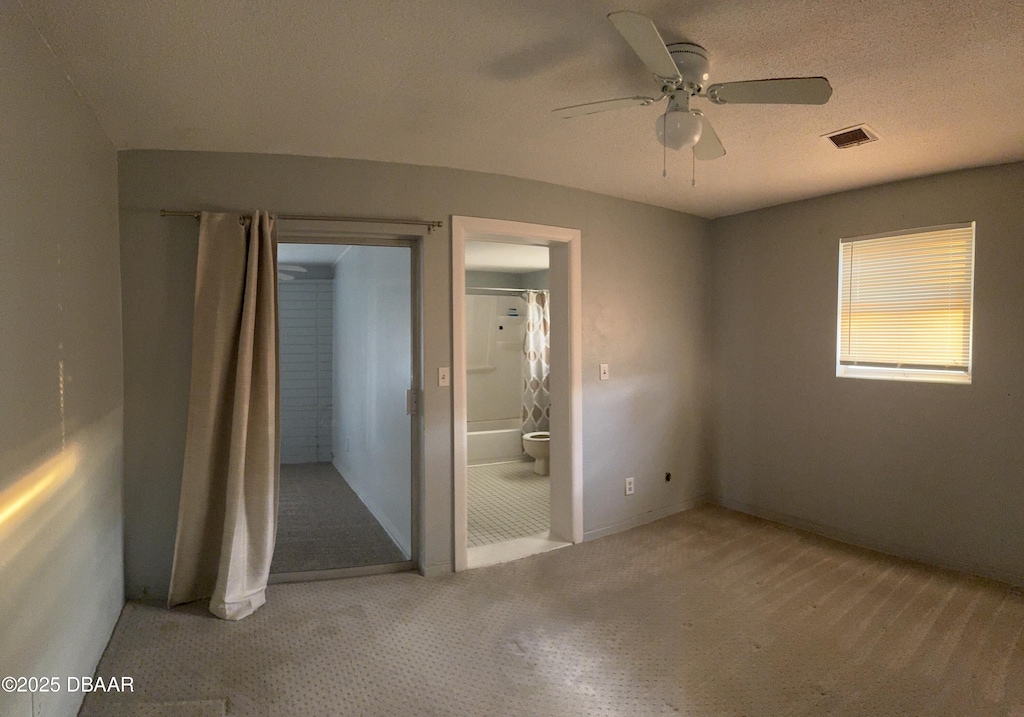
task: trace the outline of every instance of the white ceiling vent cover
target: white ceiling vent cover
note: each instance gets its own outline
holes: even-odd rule
[[[861,124],[843,129],[824,135],[837,149],[844,149],[857,146],[878,140],[878,134],[866,125]]]

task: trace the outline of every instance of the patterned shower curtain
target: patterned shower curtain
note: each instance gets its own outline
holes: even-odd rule
[[[550,405],[549,388],[550,313],[548,291],[527,291],[522,295],[527,304],[523,359],[523,405],[522,409],[523,433],[549,430]]]

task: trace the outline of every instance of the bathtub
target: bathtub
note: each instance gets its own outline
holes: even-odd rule
[[[472,421],[467,424],[467,459],[470,464],[488,463],[517,460],[523,457],[522,436],[522,424],[518,418],[484,421]]]

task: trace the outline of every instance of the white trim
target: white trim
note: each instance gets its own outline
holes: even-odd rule
[[[452,367],[450,379],[452,389],[453,443],[453,559],[455,571],[465,570],[468,566],[467,542],[468,538],[468,503],[467,499],[468,463],[468,446],[467,427],[468,419],[466,377],[465,304],[465,230],[462,217],[454,216],[451,223],[452,239],[451,263],[452,267]]]
[[[552,404],[569,407],[567,411],[556,411],[552,417],[551,472],[553,476],[570,476],[564,485],[552,480],[552,540],[576,543],[583,541],[582,472],[582,373],[581,232],[576,229],[493,219],[453,216],[451,224],[452,238],[452,330],[453,531],[454,561],[456,572],[470,567],[467,544],[467,422],[465,304],[465,244],[468,239],[510,243],[548,246],[551,258],[550,281],[552,304],[553,361],[552,368]],[[554,346],[562,342],[560,353]]]
[[[894,231],[876,233],[874,234],[840,238],[840,244],[868,241],[876,239],[891,238],[951,230],[964,229],[971,227],[973,232],[975,221],[966,222],[905,229]]]
[[[973,369],[974,304],[975,292],[977,229],[975,221],[908,229],[851,237],[841,237],[839,241],[839,251],[836,312],[836,378],[842,378],[970,385],[972,381]],[[844,244],[937,232],[966,229],[971,228],[971,267],[970,330],[968,336],[968,364],[966,369],[910,368],[879,366],[865,366],[841,363],[842,346],[843,292],[844,267],[843,262],[843,248]]]
[[[836,377],[876,380],[905,381],[936,383],[963,384],[971,384],[972,380],[971,374],[967,371],[960,370],[954,371],[946,371],[934,369],[911,369],[887,367],[861,366],[837,364]]]
[[[586,532],[584,539],[588,541],[637,527],[672,515],[690,510],[710,502],[709,495],[700,495],[681,502],[659,508],[611,525]]]

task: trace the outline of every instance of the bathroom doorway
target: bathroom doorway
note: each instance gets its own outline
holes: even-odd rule
[[[453,347],[455,554],[457,570],[501,562],[571,544],[582,540],[579,321],[579,231],[495,220],[455,217],[453,221]]]
[[[550,438],[549,333],[549,252],[548,247],[467,240],[465,315],[467,418],[467,540],[469,549],[547,534],[550,528],[548,447]]]
[[[416,553],[415,506],[417,502],[418,426],[415,396],[419,389],[417,263],[415,240],[398,237],[353,237],[319,230],[314,234],[281,232],[278,250],[281,472],[276,546],[271,567],[271,582],[317,579],[414,569]]]

